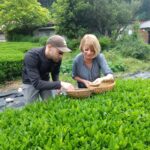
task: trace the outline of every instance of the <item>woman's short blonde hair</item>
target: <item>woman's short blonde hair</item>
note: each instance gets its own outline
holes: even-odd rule
[[[83,47],[87,44],[90,48],[94,50],[95,54],[94,57],[96,57],[99,53],[101,51],[101,47],[99,42],[96,36],[92,34],[85,34],[83,38],[82,38],[80,43],[80,47],[79,47],[81,51],[83,51]]]

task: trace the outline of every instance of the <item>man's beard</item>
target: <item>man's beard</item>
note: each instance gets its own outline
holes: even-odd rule
[[[61,58],[54,58],[53,61],[57,63],[57,62],[61,61]]]

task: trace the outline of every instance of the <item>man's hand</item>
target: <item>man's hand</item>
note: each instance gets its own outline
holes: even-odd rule
[[[61,82],[62,89],[67,90],[67,91],[70,90],[74,90],[74,86],[71,84],[67,82]]]

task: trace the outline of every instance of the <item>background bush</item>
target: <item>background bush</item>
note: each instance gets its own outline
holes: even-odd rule
[[[26,35],[13,33],[13,34],[8,35],[7,33],[7,39],[8,41],[21,42],[31,42],[33,38],[32,37],[31,35]]]
[[[142,40],[135,38],[132,36],[126,36],[126,37],[122,39],[117,42],[117,47],[116,45],[115,50],[119,51],[124,57],[131,57],[142,60],[150,60],[150,46],[142,41]]]
[[[46,42],[48,38],[48,36],[43,36],[39,38],[39,44],[43,46],[47,45],[46,44]]]
[[[67,40],[68,47],[72,50],[75,51],[73,50],[78,50],[79,48],[80,43],[80,39],[70,39],[72,40]]]
[[[112,39],[110,37],[106,36],[103,36],[99,38],[99,40],[102,50],[106,50],[110,49],[113,45]]]

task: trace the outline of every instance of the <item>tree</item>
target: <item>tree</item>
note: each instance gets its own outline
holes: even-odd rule
[[[114,31],[117,33],[120,29],[122,27],[128,24],[131,19],[133,18],[135,10],[139,4],[138,0],[57,0],[57,1],[53,3],[51,10],[52,17],[55,22],[56,22],[57,26],[57,31],[61,33],[65,34],[69,37],[73,37],[76,38],[79,36],[81,36],[86,33],[92,32],[100,34],[107,35],[111,36]]]
[[[139,5],[139,1],[133,0],[135,1],[119,0],[95,0],[94,3],[94,7],[95,21],[97,26],[96,27],[98,31],[104,35],[108,35],[111,36],[112,34],[112,32],[115,32],[117,34],[121,28],[129,24],[129,23],[133,18],[136,11]]]
[[[19,30],[21,32],[28,33],[32,33],[32,30],[36,27],[40,26],[47,23],[49,19],[49,12],[46,8],[42,8],[40,4],[40,3],[37,2],[37,0],[31,0],[33,1],[27,0],[5,0],[1,0],[0,5],[0,10],[1,8],[0,15],[0,25],[5,33],[8,33]]]
[[[142,2],[141,6],[138,11],[137,14],[137,18],[141,20],[150,20],[150,0],[142,0]]]
[[[56,28],[57,32],[61,34],[64,34],[71,38],[75,38],[79,36],[77,35],[82,35],[87,31],[86,27],[87,28],[85,24],[87,24],[88,14],[89,14],[87,10],[90,9],[91,9],[89,3],[88,3],[83,0],[57,0],[57,1],[53,3],[52,7],[50,8],[52,19],[56,24],[57,25]],[[86,17],[83,16],[87,15],[86,16]]]

